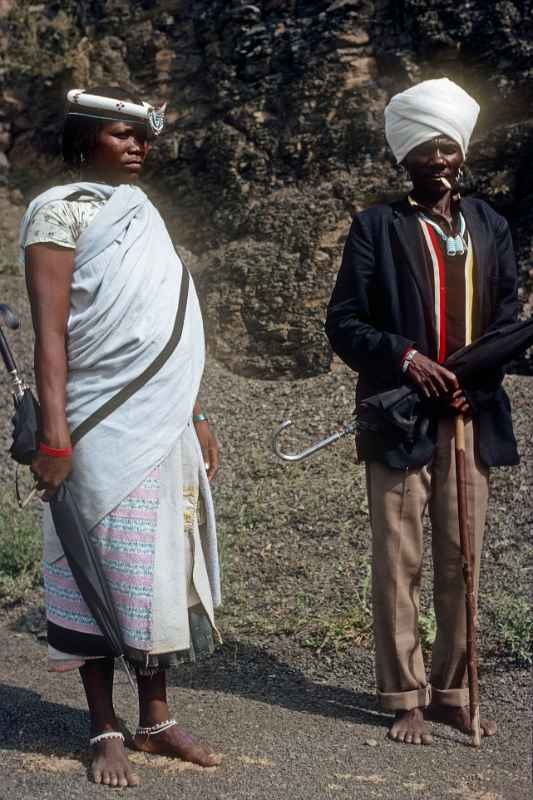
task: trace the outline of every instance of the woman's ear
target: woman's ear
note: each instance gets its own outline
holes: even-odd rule
[[[408,156],[406,156],[398,165],[397,163],[397,168],[405,173],[409,176],[410,176],[409,169],[407,164]]]

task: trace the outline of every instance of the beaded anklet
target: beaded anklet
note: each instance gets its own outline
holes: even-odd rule
[[[172,719],[159,723],[149,727],[143,727],[139,726],[136,731],[136,735],[152,736],[161,733],[166,730],[178,724],[175,719]]]
[[[116,738],[120,739],[124,742],[125,738],[123,734],[117,731],[108,731],[110,732],[105,732],[98,735],[89,739],[90,745],[93,745],[105,740],[110,739]]]

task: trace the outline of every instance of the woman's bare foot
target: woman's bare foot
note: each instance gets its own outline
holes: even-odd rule
[[[411,744],[422,744],[427,745],[432,743],[432,737],[428,732],[424,720],[423,708],[416,708],[406,711],[397,711],[395,719],[388,733],[388,737],[394,741]]]
[[[93,758],[91,765],[91,776],[94,783],[115,787],[138,786],[139,778],[135,773],[126,755],[123,741],[117,738],[101,740],[92,746]]]
[[[110,734],[118,731],[118,723],[114,712],[112,696],[114,668],[114,660],[110,658],[88,661],[79,669],[86,693],[91,718],[90,737],[96,737],[103,733]],[[139,784],[139,778],[135,773],[126,755],[122,738],[108,737],[92,744],[92,758],[90,770],[90,776],[95,783],[113,787],[135,786]]]
[[[210,767],[219,765],[222,759],[212,751],[210,747],[197,743],[189,733],[176,724],[160,733],[150,735],[136,734],[134,738],[135,747],[139,750],[150,753],[178,757],[185,761],[191,762],[204,767]]]
[[[430,704],[426,710],[426,718],[432,721],[446,724],[466,734],[471,734],[470,714],[468,707],[458,706],[450,706],[439,704]],[[497,728],[496,722],[492,720],[481,720],[480,725],[481,731],[481,735],[489,737],[495,735]]]

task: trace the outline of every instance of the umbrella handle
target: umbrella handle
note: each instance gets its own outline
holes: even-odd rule
[[[12,375],[17,372],[16,364],[8,343],[3,331],[0,326],[0,353],[4,362],[7,371]]]
[[[38,497],[38,488],[33,488],[24,500],[19,499],[18,501],[19,505],[19,508],[22,509],[26,507],[37,495]]]
[[[3,332],[0,324],[0,354],[1,354],[8,372],[12,373],[16,371],[16,365],[6,338]],[[0,323],[4,323],[9,328],[12,330],[18,329],[20,325],[19,321],[16,315],[9,305],[0,302]]]
[[[15,474],[15,482],[16,496],[19,508],[22,509],[26,507],[36,496],[40,497],[44,494],[44,490],[39,496],[37,485],[32,489],[26,497],[27,498],[23,499],[20,493],[19,482],[19,464],[17,464]]]
[[[18,399],[22,398],[26,386],[19,376],[15,360],[7,340],[1,326],[2,321],[11,330],[17,330],[20,326],[18,318],[12,309],[6,304],[0,302],[0,354],[7,370],[12,379],[14,396]]]
[[[21,326],[19,320],[16,314],[13,310],[9,305],[4,303],[0,303],[0,318],[9,329],[16,330]]]
[[[289,420],[287,420],[277,426],[272,435],[272,445],[274,453],[282,460],[292,462],[303,460],[314,453],[343,437],[352,433],[356,430],[356,422],[350,423],[344,425],[341,430],[315,443],[309,447],[297,453],[286,453],[282,452],[278,441],[281,433],[293,423]]]

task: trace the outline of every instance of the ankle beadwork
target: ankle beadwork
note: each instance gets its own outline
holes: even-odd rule
[[[143,735],[147,736],[156,735],[178,724],[175,719],[171,719],[154,725],[149,727],[145,727],[139,726],[136,732],[137,735]]]
[[[124,738],[125,738],[123,734],[117,731],[108,731],[110,732],[105,732],[98,735],[89,739],[90,745],[93,745],[105,740],[110,739],[116,738],[121,739],[124,743]]]

